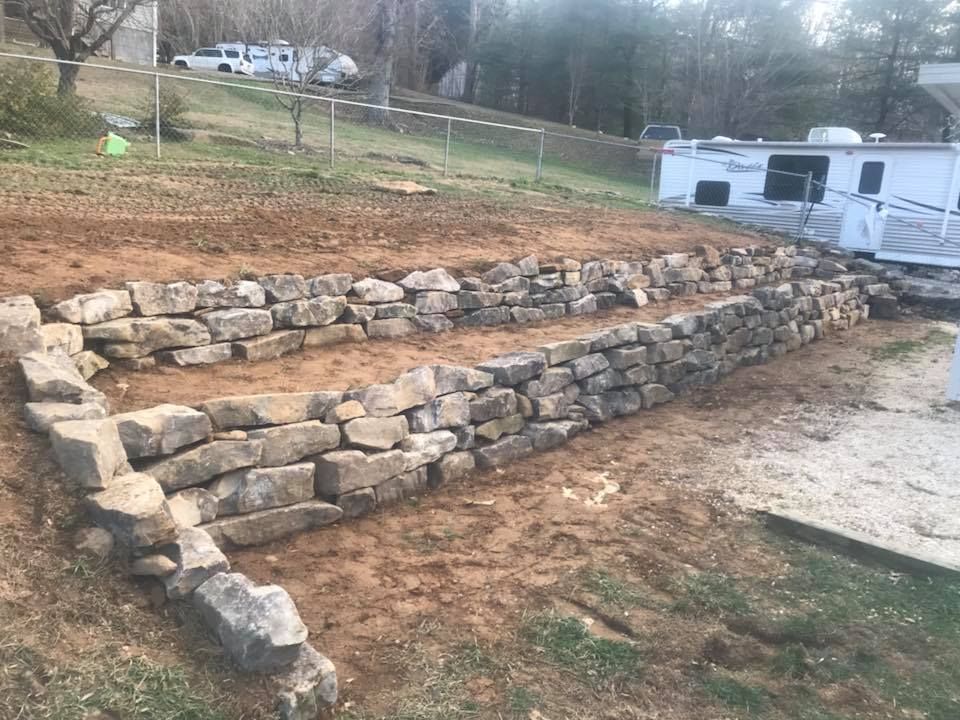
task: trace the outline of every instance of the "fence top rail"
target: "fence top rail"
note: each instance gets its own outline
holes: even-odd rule
[[[636,149],[645,147],[636,142],[626,138],[621,141],[607,140],[603,140],[556,132],[552,131],[544,130],[544,134],[548,136],[570,139],[580,141],[631,149]]]
[[[238,88],[251,91],[283,96],[304,98],[310,100],[364,108],[382,110],[390,112],[459,122],[476,125],[506,129],[538,134],[547,132],[542,128],[524,127],[460,117],[361,102],[280,90],[273,88],[266,88],[205,78],[192,77],[155,71],[126,68],[90,63],[71,61],[20,54],[0,52],[0,58],[20,59],[29,61],[89,67],[109,71],[155,77],[166,78],[177,81],[193,82],[219,86]]]

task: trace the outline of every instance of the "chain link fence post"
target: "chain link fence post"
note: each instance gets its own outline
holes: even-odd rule
[[[155,143],[156,159],[161,160],[161,108],[160,85],[160,74],[158,72],[154,74],[155,116]]]
[[[797,232],[796,243],[800,246],[803,236],[808,214],[807,209],[809,205],[812,211],[812,205],[810,202],[810,194],[812,186],[812,172],[807,172],[804,182],[803,196]]]
[[[541,128],[540,133],[539,146],[537,162],[536,175],[535,179],[538,183],[542,178],[543,161],[545,137],[546,133],[545,129]]]
[[[329,166],[331,170],[335,168],[335,130],[336,114],[335,109],[336,101],[331,99],[330,104],[330,115],[329,138]]]
[[[447,118],[447,125],[443,167],[443,176],[447,177],[448,173],[448,169],[452,128],[452,118]]]
[[[651,168],[649,195],[649,204],[654,205],[656,204],[655,186],[657,174],[657,166],[660,155],[659,151],[653,150],[653,160]]]

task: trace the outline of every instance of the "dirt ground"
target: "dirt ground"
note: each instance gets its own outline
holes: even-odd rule
[[[96,375],[91,382],[107,395],[115,412],[140,409],[164,402],[193,405],[203,400],[251,392],[292,392],[318,390],[343,390],[378,382],[385,382],[418,365],[442,363],[472,366],[495,355],[511,351],[535,349],[540,345],[570,338],[606,326],[632,321],[657,321],[673,313],[691,310],[723,295],[699,295],[638,308],[617,307],[595,314],[529,325],[512,325],[490,328],[464,328],[436,335],[420,334],[398,339],[302,350],[275,361],[252,363],[240,361],[188,368],[161,367],[147,371],[132,371],[115,366]]]
[[[336,178],[301,179],[291,187],[283,176],[245,177],[228,169],[194,163],[177,176],[146,174],[133,168],[106,172],[87,170],[62,173],[53,187],[48,170],[6,164],[0,188],[0,215],[5,261],[0,268],[0,285],[6,293],[32,293],[47,301],[105,286],[119,287],[127,280],[167,280],[216,278],[289,271],[310,275],[332,272],[372,273],[377,271],[442,267],[464,272],[533,253],[544,259],[558,256],[631,258],[688,249],[701,241],[723,247],[765,243],[761,236],[734,232],[671,214],[605,207],[502,186],[485,193],[471,180],[450,181],[458,189],[435,196],[398,197],[371,190],[371,181]]]

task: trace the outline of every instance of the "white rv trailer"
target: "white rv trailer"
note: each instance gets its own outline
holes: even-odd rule
[[[803,226],[805,237],[834,243],[849,250],[875,254],[876,259],[954,267],[960,266],[960,144],[862,142],[858,134],[844,128],[818,128],[811,131],[809,142],[737,142],[726,138],[706,141],[670,141],[664,145],[658,201],[667,207],[684,207],[794,234]],[[804,204],[805,188],[810,177],[809,204]]]
[[[270,77],[277,76],[289,78],[292,82],[299,82],[302,76],[313,73],[317,76],[310,82],[325,85],[347,83],[355,80],[358,74],[358,67],[350,57],[324,46],[313,48],[297,48],[284,41],[277,41],[272,43],[249,44],[240,42],[218,43],[217,47],[223,49],[236,50],[249,55],[254,66],[254,74]]]

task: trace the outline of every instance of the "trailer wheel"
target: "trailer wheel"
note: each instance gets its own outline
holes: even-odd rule
[[[182,60],[179,60],[174,63],[177,67],[187,68],[188,67],[187,62]]]
[[[224,63],[224,64],[219,65],[218,70],[221,72],[232,73],[233,71],[232,67],[228,64]]]

